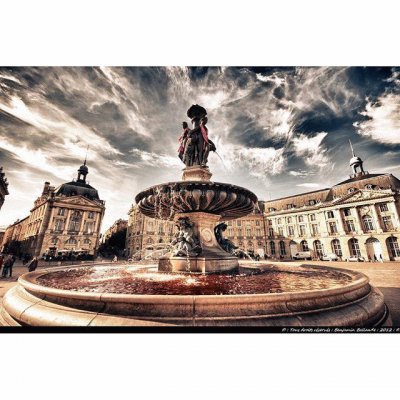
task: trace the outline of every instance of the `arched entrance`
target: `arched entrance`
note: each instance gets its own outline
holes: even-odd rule
[[[315,240],[314,243],[314,249],[315,255],[319,258],[323,256],[324,254],[323,246],[320,240]]]
[[[383,259],[382,248],[381,244],[378,239],[374,238],[368,238],[366,242],[366,247],[368,259],[372,261],[379,261]]]
[[[298,252],[298,246],[296,242],[292,240],[293,241],[290,241],[289,245],[290,251],[290,255],[293,259],[294,255]]]

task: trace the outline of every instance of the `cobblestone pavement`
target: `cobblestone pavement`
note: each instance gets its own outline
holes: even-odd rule
[[[304,262],[309,265],[316,265],[331,266],[339,268],[356,270],[365,274],[370,278],[371,284],[380,289],[384,295],[386,303],[389,309],[393,322],[393,326],[400,326],[400,262],[371,263],[367,262],[355,263],[357,262],[333,262],[311,261]],[[13,269],[13,278],[0,279],[0,304],[5,293],[13,286],[17,283],[18,277],[27,271],[27,267],[23,266],[18,261]],[[47,268],[49,265],[39,266],[38,269]]]

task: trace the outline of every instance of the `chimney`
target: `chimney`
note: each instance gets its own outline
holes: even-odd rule
[[[44,184],[44,186],[43,190],[42,195],[46,195],[50,192],[49,191],[50,182],[46,181]]]

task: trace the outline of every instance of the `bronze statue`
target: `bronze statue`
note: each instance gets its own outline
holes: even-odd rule
[[[178,151],[180,157],[187,167],[195,165],[206,167],[208,160],[209,151],[216,151],[215,144],[208,138],[208,129],[206,125],[208,121],[207,116],[207,111],[202,107],[196,104],[191,106],[187,112],[187,116],[191,119],[192,125],[192,129],[188,129],[188,124],[184,121],[183,126],[184,132],[179,139],[180,145]]]
[[[180,217],[177,222],[178,231],[175,237],[171,243],[173,247],[173,256],[187,257],[191,256],[192,257],[198,256],[202,251],[198,237],[195,234],[193,228],[193,224],[188,217]]]
[[[229,253],[234,254],[236,250],[238,247],[234,245],[234,243],[228,239],[223,238],[223,233],[227,228],[227,224],[222,222],[223,223],[218,224],[214,229],[215,236],[218,243],[221,247],[224,250]]]

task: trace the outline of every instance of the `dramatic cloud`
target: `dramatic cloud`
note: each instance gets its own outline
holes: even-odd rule
[[[116,218],[125,217],[137,193],[147,187],[158,183],[180,179],[183,165],[177,156],[178,141],[189,105],[199,103],[208,110],[210,138],[217,144],[217,154],[210,153],[209,164],[214,180],[246,186],[262,198],[278,197],[343,181],[349,172],[348,161],[349,157],[348,138],[352,141],[358,153],[365,158],[369,170],[386,169],[385,158],[392,165],[400,165],[399,147],[399,104],[400,68],[271,68],[184,68],[178,67],[156,68],[83,68],[52,68],[0,68],[0,162],[10,182],[10,192],[0,213],[0,225],[5,225],[28,214],[46,179],[56,186],[77,176],[76,171],[88,152],[89,180],[106,202],[106,211],[103,229],[107,228]]]

